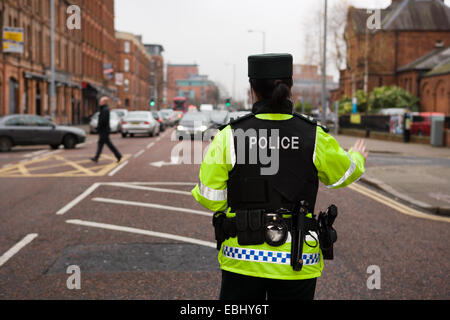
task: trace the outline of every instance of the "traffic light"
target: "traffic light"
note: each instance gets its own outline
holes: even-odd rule
[[[151,99],[150,104],[151,107],[155,106],[155,102],[154,99]]]
[[[231,99],[226,99],[226,106],[228,109],[231,105]]]

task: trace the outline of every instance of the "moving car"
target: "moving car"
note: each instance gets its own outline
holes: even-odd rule
[[[166,127],[166,123],[163,118],[160,112],[156,111],[152,111],[152,114],[155,120],[159,123],[161,132],[165,131]]]
[[[175,125],[176,119],[174,112],[172,109],[163,109],[159,111],[167,121],[168,125],[168,126],[172,127]]]
[[[212,121],[214,127],[218,128],[223,125],[229,123],[230,119],[230,114],[228,111],[224,110],[219,110],[221,111],[215,111],[210,113],[210,117]]]
[[[183,116],[178,125],[176,131],[176,137],[180,140],[190,138],[190,139],[198,137],[206,138],[207,139],[211,137],[211,132],[207,132],[211,127],[211,123],[210,118],[206,115],[200,112],[188,112]]]
[[[154,118],[152,112],[148,111],[133,111],[128,113],[126,117],[122,121],[121,125],[122,129],[121,133],[123,138],[127,137],[128,133],[132,138],[136,134],[142,134],[151,136],[159,135],[160,131],[160,126],[158,122]]]
[[[110,116],[110,129],[112,133],[116,133],[120,131],[121,129],[121,119],[118,112],[112,111],[111,109]],[[91,118],[89,125],[90,127],[90,133],[92,134],[97,133],[97,129],[99,116],[99,112],[96,112]]]
[[[82,129],[65,126],[58,126],[48,119],[35,115],[29,115],[17,114],[15,115],[10,115],[0,118],[0,151],[5,152],[10,151],[13,146],[20,145],[50,145],[53,149],[57,149],[62,144],[67,149],[71,149],[75,148],[77,144],[83,143],[86,139],[86,134]]]

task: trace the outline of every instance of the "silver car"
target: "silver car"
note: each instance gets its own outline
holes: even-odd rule
[[[160,126],[158,122],[154,118],[150,111],[133,111],[128,113],[126,117],[122,121],[121,125],[121,129],[122,137],[126,138],[129,134],[132,138],[136,134],[143,134],[151,136],[159,135],[160,131]]]
[[[119,116],[117,112],[112,112],[111,110],[110,115],[110,129],[112,133],[116,133],[120,131],[121,118]],[[96,112],[91,118],[89,125],[90,127],[90,133],[92,134],[97,133],[98,120],[99,116],[99,112]]]

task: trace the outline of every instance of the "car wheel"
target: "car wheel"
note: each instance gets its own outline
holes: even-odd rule
[[[76,145],[76,140],[75,136],[74,136],[70,134],[64,137],[63,144],[65,149],[74,149]]]
[[[122,138],[126,138],[127,137],[127,133],[122,133],[121,136],[122,134]]]
[[[6,152],[10,151],[12,147],[12,143],[11,139],[10,139],[6,137],[0,137],[0,152]]]
[[[132,133],[131,132],[130,137],[134,137],[134,134]]]
[[[51,149],[55,150],[59,148],[60,144],[54,144],[50,145]]]

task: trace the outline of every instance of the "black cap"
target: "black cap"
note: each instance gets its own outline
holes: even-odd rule
[[[292,77],[293,73],[293,58],[291,54],[263,54],[259,55],[253,55],[248,57],[248,74],[249,78],[254,79],[275,79],[288,78]]]

